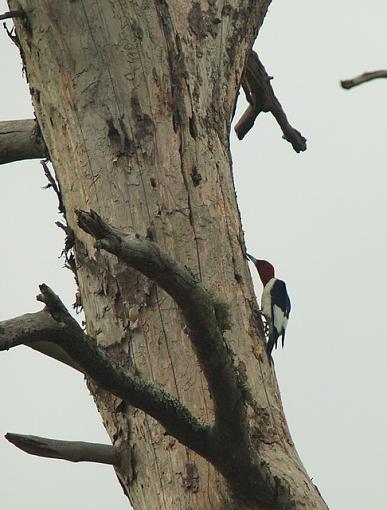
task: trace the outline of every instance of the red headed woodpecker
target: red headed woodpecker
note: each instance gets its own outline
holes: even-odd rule
[[[268,261],[256,259],[252,256],[246,253],[246,255],[254,264],[258,272],[263,285],[264,286],[261,299],[261,310],[265,318],[269,328],[269,337],[267,345],[267,353],[270,360],[274,346],[277,348],[278,337],[282,336],[282,348],[284,345],[285,332],[291,308],[290,300],[287,291],[285,282],[279,279],[275,278],[275,274],[274,267]]]

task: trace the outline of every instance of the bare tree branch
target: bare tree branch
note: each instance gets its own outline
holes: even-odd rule
[[[32,314],[28,314],[9,320],[0,322],[0,351],[23,344],[66,363],[92,378],[98,385],[152,416],[162,424],[167,431],[185,445],[207,458],[210,453],[208,443],[211,427],[204,425],[192,416],[190,412],[174,397],[169,393],[130,374],[108,358],[104,351],[98,347],[93,339],[85,334],[77,322],[68,312],[58,297],[44,283],[40,287],[42,294],[37,298],[48,306],[45,310]],[[52,348],[48,347],[51,342]]]
[[[196,451],[213,463],[229,482],[235,493],[244,498],[259,494],[259,499],[266,503],[273,500],[277,483],[265,462],[260,462],[254,449],[250,443],[243,394],[237,373],[232,363],[232,355],[228,350],[222,335],[223,325],[219,321],[214,300],[192,273],[161,252],[155,243],[124,232],[109,225],[94,211],[88,212],[76,210],[79,226],[97,239],[96,246],[116,255],[119,259],[157,283],[172,297],[181,309],[189,329],[191,341],[201,367],[205,375],[215,407],[215,426],[207,444],[208,451]],[[76,353],[68,351],[75,359],[80,360]]]
[[[75,319],[70,315],[61,301],[47,285],[40,285],[41,294],[38,299],[46,304],[48,310],[54,319],[64,326],[64,334],[53,338],[81,368],[82,372],[90,377],[101,387],[147,413],[157,420],[168,432],[182,443],[207,459],[211,456],[210,439],[212,427],[201,422],[191,415],[188,409],[172,395],[163,389],[155,386],[126,371],[116,363],[112,361],[102,349],[98,347],[94,339],[85,334]]]
[[[40,133],[39,127],[34,119],[7,121],[0,122],[0,164],[3,164],[26,159],[45,158],[48,153]]]
[[[63,363],[81,372],[79,365],[57,344],[52,340],[63,334],[63,325],[53,319],[46,309],[42,311],[23,315],[16,318],[0,322],[0,351],[8,350],[13,347],[20,345],[25,345],[31,348]]]
[[[204,424],[191,415],[188,409],[173,396],[164,390],[146,382],[128,372],[111,360],[92,338],[85,334],[77,322],[68,312],[58,297],[43,283],[40,287],[41,293],[37,298],[46,304],[46,310],[32,314],[27,314],[17,318],[0,323],[0,350],[6,350],[17,345],[24,344],[34,348],[40,343],[48,344],[51,342],[62,349],[82,373],[86,374],[101,387],[155,418],[166,430],[169,434],[213,464],[225,477],[236,494],[242,497],[256,498],[259,494],[259,500],[265,502],[271,501],[276,491],[276,482],[267,464],[259,460],[249,441],[247,424],[243,414],[240,423],[237,418],[243,405],[241,396],[233,415],[232,408],[228,416],[219,415],[215,426]],[[182,293],[188,292],[189,287],[196,295],[192,303],[199,312],[198,321],[202,322],[208,320],[203,316],[205,309],[195,305],[197,299],[204,296],[204,302],[211,299],[189,272],[178,267],[169,267],[173,262],[164,255],[160,256],[158,248],[154,245],[147,246],[148,242],[137,240],[136,248],[131,247],[137,254],[133,253],[134,260],[146,254],[145,264],[152,264],[153,257],[161,258],[159,269],[167,272],[172,277],[171,272],[175,271],[174,278],[181,281],[177,284]],[[12,434],[8,434],[6,438],[29,453],[42,456],[49,456],[71,460],[69,451],[54,444],[48,445],[47,440]],[[116,230],[113,237],[100,239],[100,243],[111,241],[114,244],[123,241],[122,253],[129,258],[127,241],[118,240]],[[223,377],[225,368],[214,364],[215,374],[211,377]],[[107,225],[93,212],[90,220],[97,221],[100,229]],[[202,328],[206,328],[204,323],[197,328],[193,327],[191,334],[197,335]],[[97,462],[96,458],[87,458],[83,457],[77,459]],[[229,397],[226,386],[224,386],[224,400]],[[213,356],[213,346],[208,347],[209,356]],[[185,306],[185,316],[189,315]],[[79,212],[77,216],[87,215]],[[193,290],[192,285],[200,290]],[[226,377],[226,384],[230,384]]]
[[[114,465],[119,465],[121,460],[120,452],[117,448],[111,445],[84,442],[56,440],[37,436],[8,433],[4,437],[17,447],[29,454],[44,457],[67,460],[73,462],[90,462]]]
[[[358,85],[380,78],[387,78],[387,70],[377,70],[379,71],[366,72],[362,74],[351,79],[343,80],[340,82],[343,89],[350,89]]]
[[[264,112],[271,112],[277,121],[283,132],[283,138],[290,142],[296,152],[306,151],[306,139],[302,136],[300,132],[291,126],[283,109],[280,103],[276,97],[270,83],[271,78],[268,75],[256,52],[251,51],[247,58],[242,84],[249,106],[235,126],[235,131],[240,141],[251,130],[259,113]]]
[[[204,424],[191,415],[189,410],[168,392],[131,374],[109,358],[105,351],[98,347],[94,339],[85,334],[75,319],[70,315],[61,301],[45,284],[40,285],[41,294],[37,298],[46,304],[45,310],[0,323],[0,351],[21,344],[33,346],[39,342],[55,344],[65,351],[72,362],[99,386],[152,416],[173,436],[183,444],[211,462],[228,481],[235,494],[244,498],[255,498],[264,503],[272,502],[277,496],[278,483],[271,472],[269,464],[260,460],[250,442],[242,392],[236,372],[232,364],[232,357],[222,340],[222,328],[217,317],[213,299],[189,271],[179,266],[167,256],[162,254],[154,243],[136,238],[130,239],[116,229],[108,226],[97,214],[77,211],[78,221],[87,232],[94,232],[98,245],[118,255],[121,259],[155,280],[172,295],[181,308],[190,330],[192,343],[205,373],[215,402],[216,416],[215,426]],[[64,449],[50,447],[39,439],[35,441],[25,436],[9,435],[7,438],[30,453],[70,459],[70,453]],[[97,460],[91,459],[75,457],[79,460]]]
[[[182,311],[190,332],[190,337],[200,365],[206,377],[212,397],[214,401],[216,424],[221,427],[229,427],[233,422],[233,438],[243,436],[246,432],[243,400],[236,372],[222,334],[222,326],[218,320],[216,305],[213,298],[203,287],[195,276],[187,269],[179,265],[169,257],[161,252],[154,242],[142,239],[134,235],[130,236],[126,233],[110,226],[95,212],[77,211],[78,222],[82,229],[97,238],[97,247],[102,248],[115,255],[124,262],[160,285],[176,302]]]

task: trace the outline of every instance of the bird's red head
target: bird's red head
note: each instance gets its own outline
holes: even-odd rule
[[[269,281],[271,279],[275,277],[275,271],[273,265],[269,262],[265,260],[256,259],[252,256],[246,253],[246,255],[254,264],[260,276],[263,285],[265,286]]]

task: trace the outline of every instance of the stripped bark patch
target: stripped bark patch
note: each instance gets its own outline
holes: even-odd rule
[[[183,479],[183,484],[186,490],[195,493],[197,493],[199,489],[199,475],[198,470],[196,464],[192,461],[188,461],[185,466],[186,471],[186,475]]]

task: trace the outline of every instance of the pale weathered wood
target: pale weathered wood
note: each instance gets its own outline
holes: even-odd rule
[[[67,441],[47,438],[31,435],[26,435],[11,433],[7,433],[5,437],[10,442],[27,453],[38,456],[66,460],[72,462],[88,462],[108,464],[119,466],[121,461],[120,452],[113,446],[104,444],[83,442],[79,441]]]
[[[213,416],[212,402],[186,334],[184,320],[172,299],[150,281],[115,258],[96,250],[92,239],[77,227],[75,209],[94,209],[112,225],[154,240],[167,255],[190,268],[208,290],[222,296],[231,304],[233,328],[225,335],[236,363],[245,374],[250,393],[264,411],[265,420],[250,407],[248,413],[251,435],[262,461],[279,480],[281,490],[271,508],[322,509],[326,507],[304,469],[288,432],[273,369],[267,361],[251,280],[244,256],[243,235],[233,187],[229,149],[230,122],[245,60],[268,7],[269,0],[173,2],[143,0],[64,2],[9,0],[10,9],[24,9],[28,21],[14,20],[22,48],[35,110],[59,180],[69,226],[75,231],[77,272],[88,331],[116,362],[139,373],[143,378],[160,383],[198,417],[209,422]],[[135,453],[131,467],[115,469],[135,509],[223,509],[231,502],[231,494],[222,477],[203,459],[164,434],[164,429],[143,413],[127,406],[89,381],[89,385],[114,446],[132,446]],[[263,505],[255,504],[248,507],[258,509]]]

